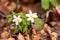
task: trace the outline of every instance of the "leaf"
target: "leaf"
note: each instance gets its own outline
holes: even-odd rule
[[[27,31],[27,27],[25,26],[23,30],[23,34],[24,33]]]
[[[27,25],[30,25],[31,22],[29,21],[27,21]]]
[[[19,28],[22,33],[22,26],[20,25],[19,24]]]
[[[22,19],[22,24],[20,24],[20,28],[22,29],[19,30],[26,35],[30,32],[28,32],[28,26],[30,25],[30,21],[27,21],[27,17],[26,17],[25,13],[21,12],[17,14],[20,15]],[[21,31],[21,30],[22,30],[23,31]]]
[[[20,33],[19,33],[17,37],[18,39],[19,40],[25,40],[23,35]]]
[[[10,22],[11,22],[13,18],[12,19],[12,15],[7,15],[6,17],[9,23]]]
[[[23,34],[24,32],[27,36],[28,32],[28,26],[25,26],[23,30]]]
[[[11,22],[12,20],[12,18],[8,18],[8,22]]]
[[[38,18],[36,18],[35,21],[36,26],[40,28],[41,31],[42,28],[42,24],[40,19]]]
[[[57,0],[49,0],[53,6],[57,6],[58,5]]]
[[[25,26],[26,24],[26,20],[24,19],[23,18],[22,22]]]
[[[17,32],[17,26],[15,26],[14,29],[13,33],[16,34]]]
[[[28,33],[28,25],[25,19],[23,19],[22,24],[23,25],[22,30],[24,31],[22,31],[26,36]]]
[[[20,15],[22,18],[24,15],[24,13],[23,12],[19,12],[18,15]]]
[[[45,10],[49,9],[49,0],[41,0],[42,9],[43,7]]]

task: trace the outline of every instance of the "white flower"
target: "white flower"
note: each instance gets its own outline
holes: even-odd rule
[[[32,13],[31,9],[30,11],[29,9],[29,14],[26,14],[27,18],[28,16],[27,21],[31,21],[33,23],[34,22],[34,18],[35,18],[39,17],[37,15],[37,13]]]
[[[22,18],[21,20],[20,15],[18,16],[14,16],[16,15],[12,16],[15,18],[11,21],[15,22],[16,25],[20,24],[18,23],[22,21]]]

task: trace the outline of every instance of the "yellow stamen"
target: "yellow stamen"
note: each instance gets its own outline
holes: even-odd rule
[[[19,18],[16,18],[17,23],[19,20]]]
[[[33,15],[31,13],[30,18],[33,18]]]

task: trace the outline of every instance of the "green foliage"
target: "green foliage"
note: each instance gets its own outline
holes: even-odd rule
[[[43,7],[45,10],[49,8],[49,0],[41,0],[42,9]]]
[[[22,23],[20,23],[19,27],[22,33],[26,34],[26,36],[29,32],[28,31],[28,26],[30,25],[30,21],[27,21],[27,16],[26,18],[25,13],[21,12],[17,14],[20,15],[22,19]]]
[[[35,22],[36,26],[40,28],[41,31],[42,28],[41,19],[37,18],[36,17]]]
[[[49,0],[53,6],[57,6],[58,5],[57,0]]]
[[[16,29],[18,29],[16,25],[14,28],[14,32],[12,33],[16,34],[18,30]]]
[[[13,20],[13,16],[15,15],[18,16],[19,14],[22,20],[23,21],[18,24],[19,25],[14,25],[14,29],[13,33],[16,34],[18,30],[18,28],[20,32],[26,35],[29,34],[29,28],[28,30],[29,25],[33,24],[30,22],[32,21],[27,21],[27,18],[24,12],[20,12],[16,14],[17,13],[11,12],[14,14],[10,14],[6,16],[6,17],[9,22],[9,23],[14,24],[12,21]],[[40,28],[41,31],[42,27],[41,20],[39,18],[35,18],[35,24],[38,25],[36,26]]]
[[[49,9],[49,1],[53,6],[57,6],[58,5],[57,0],[41,0],[42,9],[43,7],[45,10]]]
[[[12,15],[7,15],[6,17],[9,23],[10,22],[11,22],[13,18],[12,19]]]

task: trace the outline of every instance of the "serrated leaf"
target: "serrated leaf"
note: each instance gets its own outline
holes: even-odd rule
[[[43,7],[45,10],[49,9],[49,0],[41,0],[42,9]]]
[[[40,19],[38,18],[36,18],[35,21],[36,26],[40,28],[41,31],[42,28],[42,24]]]
[[[58,4],[57,0],[49,0],[53,6],[57,6]]]

